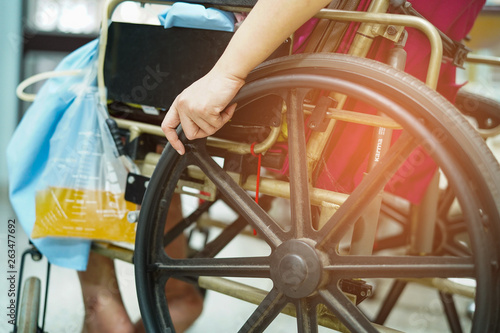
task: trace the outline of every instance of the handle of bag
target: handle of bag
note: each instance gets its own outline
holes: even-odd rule
[[[36,94],[29,94],[24,91],[27,87],[40,81],[56,77],[67,76],[76,76],[84,74],[84,70],[78,70],[56,71],[43,72],[32,76],[24,80],[17,86],[16,93],[17,97],[21,100],[29,102],[33,102],[35,100]]]

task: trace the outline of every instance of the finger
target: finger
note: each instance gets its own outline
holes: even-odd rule
[[[176,109],[173,105],[167,113],[163,121],[162,120],[161,128],[165,135],[167,139],[174,149],[182,156],[185,152],[185,148],[181,141],[180,141],[176,132],[176,128],[180,123],[180,119]]]
[[[217,128],[212,125],[204,119],[200,117],[194,118],[193,116],[192,118],[186,115],[181,115],[181,121],[183,128],[185,134],[188,139],[191,140],[202,138],[209,136],[216,132]]]
[[[179,139],[176,132],[174,131],[166,133],[166,137],[168,141],[175,150],[181,155],[182,155],[185,153],[185,149],[183,144],[182,143]]]
[[[237,106],[236,102],[223,110],[220,114],[220,115],[223,125],[227,123],[233,116]]]
[[[230,120],[234,113],[237,105],[235,103],[220,112],[216,112],[209,116],[202,117],[197,114],[193,114],[190,120],[194,122],[198,126],[199,130],[196,134],[192,134],[193,137],[191,139],[204,137],[212,135],[218,131],[221,128]],[[184,124],[185,120],[181,119],[184,129]]]

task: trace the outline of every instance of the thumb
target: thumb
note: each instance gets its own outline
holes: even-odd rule
[[[227,123],[232,117],[234,114],[235,110],[237,106],[237,103],[235,103],[225,108],[220,114],[221,119],[223,124]]]

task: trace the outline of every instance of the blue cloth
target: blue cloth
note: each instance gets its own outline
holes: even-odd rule
[[[67,109],[75,100],[78,95],[78,85],[84,82],[84,76],[68,76],[49,79],[40,90],[34,102],[30,107],[18,126],[7,147],[7,161],[9,176],[9,194],[12,205],[23,228],[29,236],[32,232],[36,217],[35,204],[35,192],[43,187],[45,180],[42,176],[49,157],[50,141],[62,117]],[[31,240],[34,244],[47,258],[52,264],[73,269],[82,270],[86,269],[90,247],[90,240],[54,238],[47,237]],[[59,71],[90,68],[96,59],[98,41],[95,40],[83,46],[66,57],[55,69]]]
[[[193,28],[234,32],[234,27],[235,19],[233,14],[213,8],[206,8],[202,5],[196,4],[191,4],[180,2],[176,2],[162,13],[158,17],[164,28],[176,27]]]

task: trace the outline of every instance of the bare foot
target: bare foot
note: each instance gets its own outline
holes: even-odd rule
[[[110,333],[114,332],[127,333],[132,333],[134,329],[133,325],[124,307],[116,278],[113,261],[106,257],[91,252],[90,254],[87,271],[82,272],[78,272],[81,285],[83,298],[85,309],[85,316],[82,333]]]

